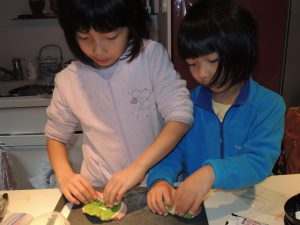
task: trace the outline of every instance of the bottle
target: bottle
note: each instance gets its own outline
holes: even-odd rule
[[[30,80],[37,80],[37,72],[35,67],[30,57],[27,62],[27,72],[28,76],[27,79]]]
[[[22,58],[13,58],[12,61],[13,67],[13,71],[15,75],[16,80],[22,80],[24,78],[23,75],[22,62]]]

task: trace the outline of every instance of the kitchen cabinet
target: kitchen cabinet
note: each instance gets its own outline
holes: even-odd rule
[[[16,189],[30,189],[34,186],[29,182],[29,178],[39,176],[44,174],[44,180],[47,180],[45,170],[51,172],[50,166],[46,149],[46,138],[43,131],[45,124],[47,120],[46,109],[50,102],[50,98],[45,98],[37,96],[25,96],[21,97],[6,97],[0,98],[0,152],[7,151],[9,158],[9,164],[12,172],[12,176],[16,184]],[[77,135],[76,133],[68,145],[70,160],[75,171],[79,172],[80,170],[82,160],[81,143],[81,135],[79,131]]]

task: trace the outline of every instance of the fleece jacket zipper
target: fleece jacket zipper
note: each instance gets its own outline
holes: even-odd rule
[[[120,113],[119,113],[116,101],[111,85],[110,81],[107,82],[109,93],[110,95],[112,100],[114,111],[116,115],[117,121],[119,125],[120,130],[122,139],[126,149],[127,153],[128,157],[129,155],[130,162],[133,162],[133,158],[131,152],[130,153],[129,148],[126,137],[125,138],[125,133],[121,122]]]

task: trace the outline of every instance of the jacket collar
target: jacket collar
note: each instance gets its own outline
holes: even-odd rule
[[[209,88],[202,86],[201,87],[198,95],[195,99],[195,105],[207,110],[212,110],[212,101],[211,92]],[[250,84],[251,78],[249,78],[245,83],[242,88],[233,106],[242,105],[246,100],[249,95],[250,88]]]

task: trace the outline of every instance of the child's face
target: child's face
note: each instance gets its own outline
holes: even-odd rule
[[[209,88],[211,91],[216,93],[224,91],[227,87],[226,85],[222,86],[223,87],[218,87],[218,85],[210,86],[209,85],[209,84],[216,73],[218,67],[218,63],[219,59],[218,53],[214,52],[206,55],[200,56],[196,58],[189,58],[185,60],[194,79],[200,84]]]
[[[126,48],[128,41],[129,31],[127,27],[121,27],[109,33],[101,33],[96,31],[92,29],[87,32],[77,32],[77,41],[82,51],[100,67],[108,67],[114,64],[124,52]]]

